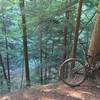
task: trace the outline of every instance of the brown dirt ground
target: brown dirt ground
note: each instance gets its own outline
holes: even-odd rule
[[[40,86],[36,86],[35,88],[33,87],[26,89],[11,93],[9,93],[3,96],[0,96],[0,100],[100,100],[100,88],[96,88],[95,85],[88,83],[82,84],[82,85],[78,87],[72,88],[62,83],[58,83],[56,84],[52,84]]]

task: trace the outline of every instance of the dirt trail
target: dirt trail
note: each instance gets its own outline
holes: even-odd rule
[[[62,83],[58,83],[58,84],[49,85],[39,86],[37,88],[35,87],[36,88],[31,87],[31,88],[15,92],[11,93],[5,95],[0,97],[0,100],[100,100],[100,87],[99,89],[92,85],[84,84],[79,87],[72,88],[67,86]]]

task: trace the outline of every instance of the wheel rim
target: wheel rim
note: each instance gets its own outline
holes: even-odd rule
[[[80,84],[84,81],[86,73],[84,65],[79,61],[74,59],[72,60],[70,60],[64,63],[61,70],[62,70],[64,71],[60,73],[62,73],[62,78],[63,82],[71,86],[75,86]]]

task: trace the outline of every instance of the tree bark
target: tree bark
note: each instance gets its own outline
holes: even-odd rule
[[[48,47],[47,42],[47,38],[46,40],[46,45],[45,49],[46,47],[45,58],[45,62],[46,60],[45,66],[44,79],[44,83],[47,84],[47,79],[48,77],[47,78],[48,68],[47,64],[48,58],[47,52],[48,54],[47,50],[48,52],[47,45]]]
[[[43,49],[42,51],[42,31],[40,34],[40,81],[42,86],[44,82],[43,77],[43,66],[42,63],[43,65],[42,55],[43,57],[42,53]]]
[[[93,31],[91,38],[90,45],[89,47],[88,54],[93,56],[94,55],[99,54],[95,59],[96,60],[100,60],[100,17],[100,13],[98,12],[96,16],[96,20]],[[100,4],[99,2],[98,10],[99,12],[100,10]]]
[[[80,21],[82,9],[83,0],[79,0],[78,12],[76,22],[75,30],[73,35],[73,39],[72,52],[72,56],[71,54],[72,58],[74,58],[76,57],[77,45],[78,37],[78,33],[80,25]]]
[[[7,80],[8,90],[9,92],[11,87],[10,84],[11,86],[10,79],[10,72],[9,59],[8,46],[7,32],[6,25],[4,19],[5,21],[5,17],[3,16],[2,15],[3,19],[3,23],[2,21],[3,25],[2,32],[6,33],[5,34],[5,42],[6,54],[6,58],[7,72],[7,77],[5,71],[4,73],[5,77]],[[0,53],[1,59],[1,63],[4,71],[4,67],[1,54]]]
[[[88,54],[92,56],[98,55],[93,59],[89,59],[90,64],[91,63],[95,63],[96,61],[100,61],[100,11],[99,13],[100,9],[100,4],[99,2],[98,11],[98,12],[96,16],[96,20],[93,31],[91,38],[90,45],[88,50]],[[97,83],[99,83],[100,85],[100,68],[99,68],[96,73],[96,77]],[[100,65],[99,64],[99,66],[100,66]]]
[[[65,19],[64,32],[64,51],[63,60],[65,60],[68,55],[67,54],[67,39],[68,29],[67,25],[69,21],[69,16],[70,12],[66,10],[70,10],[67,8],[70,8],[71,4],[71,0],[67,0],[69,1],[66,1],[66,6]],[[67,4],[68,2],[68,6]]]
[[[27,31],[26,24],[26,20],[24,8],[25,3],[24,5],[24,0],[19,0],[20,12],[21,10],[22,23],[23,37],[23,47],[24,51],[23,49],[24,53],[24,59],[25,69],[25,73],[26,77],[25,75],[26,79],[26,86],[30,86],[30,78],[29,67],[28,54],[27,40]]]
[[[65,60],[67,55],[67,26],[65,24],[64,29],[64,51],[63,60]]]
[[[71,5],[71,0],[66,0],[66,7],[65,18],[65,22],[63,36],[64,40],[63,44],[64,42],[63,46],[64,44],[64,52],[63,57],[63,61],[68,58],[68,53],[67,55],[68,51],[67,53],[68,50],[67,47],[68,49],[67,44],[67,39],[68,31],[68,27],[67,26],[69,25],[67,25],[69,21],[69,13],[70,15],[69,9]],[[64,72],[65,74],[67,72],[67,68],[63,68],[62,73],[62,74],[59,79],[61,79],[61,78]],[[68,10],[68,11],[67,12],[67,10]]]
[[[5,80],[7,81],[7,76],[6,72],[3,61],[2,56],[0,53],[0,62],[2,67]]]
[[[6,57],[7,61],[7,65],[8,77],[8,86],[9,92],[11,87],[10,78],[10,68],[9,63],[9,59],[8,46],[8,42],[6,34],[5,36],[6,48],[7,52]]]

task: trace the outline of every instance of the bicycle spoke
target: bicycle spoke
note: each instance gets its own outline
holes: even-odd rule
[[[84,81],[85,77],[86,74],[84,73],[86,73],[84,65],[79,61],[75,59],[70,59],[72,60],[68,59],[70,60],[64,62],[62,66],[63,71],[65,69],[67,70],[65,71],[64,71],[63,75],[63,79],[62,79],[64,83],[65,83],[71,86],[76,86],[80,84]]]

